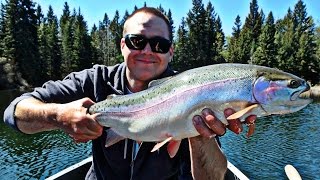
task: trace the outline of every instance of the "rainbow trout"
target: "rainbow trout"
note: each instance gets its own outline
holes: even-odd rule
[[[308,98],[300,98],[299,95],[310,88],[306,81],[296,76],[276,69],[260,66],[244,64],[233,64],[229,63],[206,66],[189,70],[168,78],[152,81],[149,85],[148,89],[140,92],[128,95],[116,96],[97,103],[91,106],[88,111],[91,115],[97,113],[97,121],[103,126],[110,127],[114,134],[120,135],[121,137],[141,141],[148,141],[163,142],[178,140],[199,135],[192,122],[193,116],[201,113],[204,108],[210,108],[221,121],[227,126],[228,122],[223,113],[225,108],[232,108],[239,111],[230,118],[239,118],[243,121],[245,117],[252,113],[259,117],[275,114],[283,114],[295,112],[307,106],[312,100]],[[116,142],[112,140],[114,136],[109,136],[105,145],[109,146]]]

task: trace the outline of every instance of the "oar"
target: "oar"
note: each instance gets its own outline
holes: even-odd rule
[[[291,165],[286,165],[285,168],[285,172],[289,180],[302,180],[301,176],[300,175],[296,169]]]

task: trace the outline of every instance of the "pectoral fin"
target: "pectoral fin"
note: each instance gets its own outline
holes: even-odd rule
[[[227,117],[227,120],[237,119],[241,117],[252,110],[253,109],[258,107],[258,104],[254,104],[252,105],[247,107]]]
[[[157,143],[151,151],[152,152],[153,152],[159,149],[168,142],[172,140],[172,137],[170,137],[165,140],[159,143]]]
[[[177,153],[179,149],[180,143],[181,145],[181,140],[177,141],[170,141],[167,147],[167,150],[170,157],[173,158]]]

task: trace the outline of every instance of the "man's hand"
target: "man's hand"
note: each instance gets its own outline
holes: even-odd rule
[[[33,98],[29,98],[21,101],[17,104],[15,111],[15,118],[18,129],[27,134],[32,134],[40,132],[61,129],[72,137],[75,142],[86,142],[90,140],[95,139],[102,134],[103,127],[95,121],[95,115],[87,114],[87,108],[95,103],[88,98],[84,98],[79,100],[64,104],[50,103],[46,103],[42,102],[37,99]]]
[[[88,98],[84,98],[79,100],[75,101],[59,106],[59,110],[56,119],[59,127],[69,135],[74,141],[78,143],[81,142],[86,142],[90,140],[98,138],[102,134],[103,128],[102,126],[95,121],[95,116],[93,115],[87,114],[87,108],[88,108],[95,103]]]
[[[201,135],[204,137],[209,137],[209,138],[213,137],[217,135],[221,136],[225,134],[227,128],[233,132],[237,134],[238,134],[243,131],[243,123],[238,119],[228,120],[229,125],[227,126],[223,124],[220,120],[215,117],[213,112],[209,109],[204,109],[201,114],[202,115],[198,115],[194,116],[193,121],[194,125],[196,129],[199,133]],[[247,134],[247,136],[251,136],[253,133],[255,125],[254,124],[256,120],[256,115],[249,115],[245,120],[244,124],[245,123],[249,126],[249,130]],[[232,109],[226,109],[224,112],[225,117],[227,117],[236,112]]]
[[[213,112],[209,109],[204,109],[201,113],[201,115],[197,115],[193,117],[193,123],[200,136],[193,137],[189,138],[189,142],[191,163],[191,168],[192,174],[194,179],[201,180],[213,179],[218,180],[223,180],[225,176],[227,169],[227,159],[221,150],[215,138],[212,138],[217,135],[221,136],[225,134],[227,128],[234,132],[238,134],[243,130],[242,124],[239,119],[230,120],[228,121],[229,125],[227,126],[223,124],[220,120],[215,117]],[[254,129],[254,123],[256,119],[256,115],[251,115],[246,118],[245,123],[250,124],[248,134],[251,135]],[[232,109],[226,109],[224,112],[225,118],[236,112]]]

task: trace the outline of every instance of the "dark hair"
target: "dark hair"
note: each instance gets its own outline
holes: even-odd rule
[[[136,14],[140,12],[149,13],[154,15],[164,20],[167,25],[169,33],[169,40],[173,41],[171,40],[173,39],[172,32],[172,27],[169,20],[167,16],[162,13],[162,12],[155,8],[151,7],[142,7],[142,8],[135,10],[132,14],[127,17],[126,22]],[[123,30],[123,36],[127,35],[126,34],[126,27],[124,27]]]

